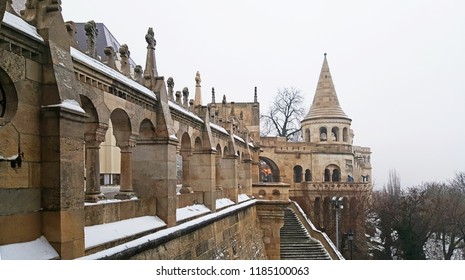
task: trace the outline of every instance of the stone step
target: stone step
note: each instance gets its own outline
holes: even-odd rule
[[[326,251],[320,242],[310,237],[307,231],[291,208],[287,208],[285,212],[284,224],[280,232],[281,238],[280,252],[282,260],[290,259],[295,260],[325,260],[330,258]]]

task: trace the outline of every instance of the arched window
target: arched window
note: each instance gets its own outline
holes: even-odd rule
[[[340,180],[340,171],[338,169],[334,169],[333,172],[332,177],[332,181],[335,182],[339,182]]]
[[[298,165],[294,167],[294,182],[302,182],[302,167]]]
[[[305,137],[304,141],[309,142],[311,142],[310,130],[308,129],[306,129],[305,132]]]
[[[306,169],[305,174],[305,181],[312,181],[312,176],[311,171],[310,169]]]
[[[334,142],[338,142],[339,140],[339,128],[337,127],[333,127],[331,133],[332,141]]]
[[[327,141],[327,131],[326,127],[321,127],[320,130],[320,141]]]
[[[331,173],[329,169],[325,169],[324,174],[324,180],[325,182],[329,182],[331,179]]]
[[[349,140],[348,132],[348,128],[347,127],[343,129],[343,142],[348,142]]]

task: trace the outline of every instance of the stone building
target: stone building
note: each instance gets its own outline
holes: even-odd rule
[[[325,55],[312,104],[308,113],[301,122],[302,142],[287,142],[284,137],[262,137],[260,141],[260,159],[263,165],[270,169],[272,181],[290,184],[290,198],[298,202],[305,211],[309,215],[316,226],[325,231],[335,240],[335,215],[331,201],[333,197],[341,198],[343,206],[341,213],[339,229],[339,241],[343,239],[345,233],[357,231],[361,247],[364,240],[364,227],[365,211],[371,196],[372,187],[371,178],[371,150],[367,147],[353,146],[354,133],[351,127],[352,120],[346,115],[340,106],[330,71],[327,59]]]
[[[344,196],[346,204],[355,205],[353,190],[370,189],[371,184],[358,177],[369,178],[369,149],[351,146],[350,120],[341,110],[325,115],[319,108],[337,103],[335,92],[325,96],[326,82],[322,83],[321,97],[302,124],[308,135],[304,143],[289,143],[277,138],[260,138],[260,113],[256,90],[251,103],[227,102],[226,96],[218,103],[213,89],[210,104],[203,104],[200,72],[195,75],[195,89],[192,99],[188,88],[177,90],[174,79],[164,77],[158,73],[156,59],[156,41],[153,29],[149,28],[144,39],[147,44],[145,67],[131,63],[129,45],[98,46],[98,24],[90,21],[82,25],[63,21],[59,0],[29,1],[19,13],[12,8],[10,0],[1,0],[0,6],[0,259],[19,258],[45,259],[108,258],[153,259],[280,259],[280,230],[284,224],[285,211],[294,211],[308,231],[308,237],[319,241],[329,259],[343,258],[326,235],[310,224],[290,198],[302,204],[304,209],[313,215],[319,229],[327,224],[328,199],[334,190]],[[101,167],[118,174],[118,189],[109,198],[101,186]],[[276,183],[260,183],[260,161],[269,163]],[[85,48],[79,45],[75,37],[79,25],[87,32]],[[334,132],[334,139],[322,136]],[[98,48],[104,48],[103,58]]]

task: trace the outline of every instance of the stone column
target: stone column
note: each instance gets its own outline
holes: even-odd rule
[[[242,172],[241,180],[242,192],[240,193],[246,194],[250,196],[252,195],[252,160],[250,159],[244,159],[241,165],[241,174]]]
[[[100,126],[94,134],[89,134],[85,135],[86,161],[85,160],[86,171],[85,202],[96,202],[106,198],[101,192],[100,185],[100,145],[105,139],[105,134],[108,126]]]
[[[115,199],[130,199],[137,196],[136,195],[133,189],[133,185],[132,180],[133,180],[132,173],[133,164],[132,159],[132,151],[135,145],[135,141],[131,139],[127,142],[123,144],[117,144],[121,151],[121,162],[120,185],[120,191],[116,196],[115,194]]]

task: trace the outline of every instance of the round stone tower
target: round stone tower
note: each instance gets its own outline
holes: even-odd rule
[[[317,144],[339,144],[352,145],[351,119],[345,114],[340,105],[338,99],[332,79],[325,52],[325,55],[315,95],[309,112],[301,122],[303,141],[308,143]]]

